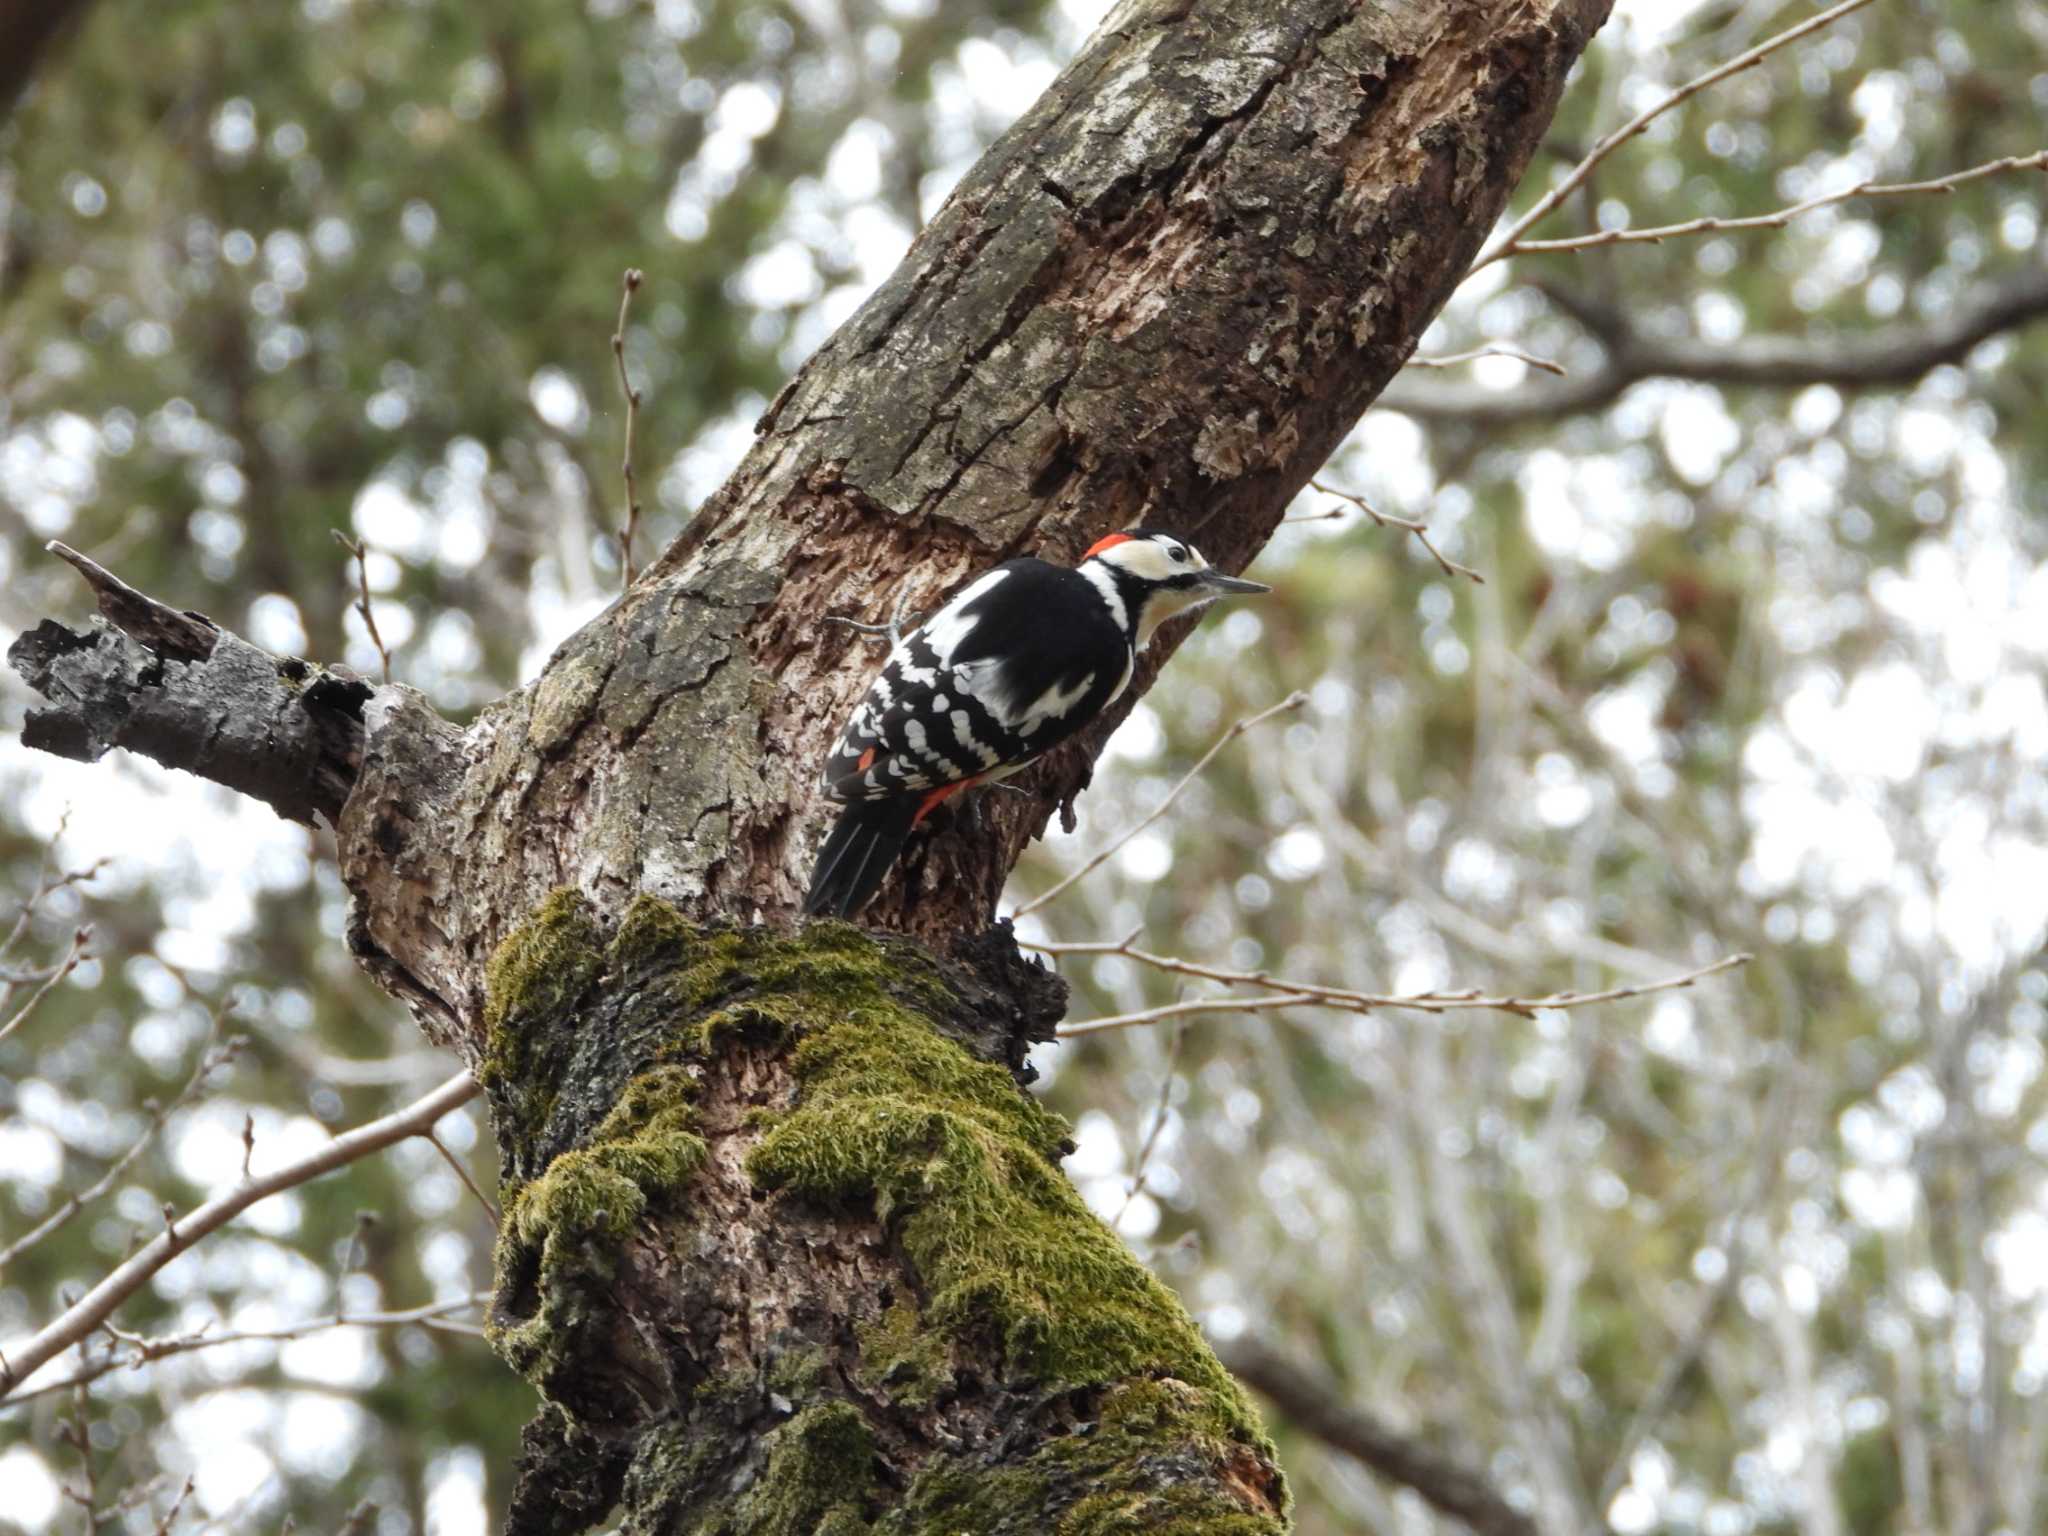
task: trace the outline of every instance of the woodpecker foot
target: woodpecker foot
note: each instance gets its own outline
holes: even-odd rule
[[[838,615],[825,615],[823,621],[849,628],[870,639],[886,637],[892,648],[902,642],[902,622],[908,605],[909,591],[907,585],[900,594],[890,619],[886,623],[873,624]]]

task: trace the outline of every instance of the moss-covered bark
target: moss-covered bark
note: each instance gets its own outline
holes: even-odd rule
[[[917,946],[823,923],[794,934],[701,928],[655,897],[638,898],[611,933],[583,897],[557,891],[504,943],[491,967],[484,1071],[509,1172],[491,1337],[551,1404],[530,1438],[520,1523],[550,1531],[566,1466],[602,1471],[629,1529],[722,1536],[822,1532],[1278,1532],[1285,1493],[1255,1415],[1174,1298],[1086,1209],[1058,1168],[1068,1128],[1025,1093],[1012,1063],[1056,1013],[1056,987],[1022,1014],[970,967],[939,963]]]

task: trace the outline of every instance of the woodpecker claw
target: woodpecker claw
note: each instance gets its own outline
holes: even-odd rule
[[[838,615],[824,615],[824,621],[849,628],[871,639],[886,636],[893,648],[901,644],[903,639],[902,622],[909,603],[909,590],[907,585],[899,594],[894,610],[886,623],[873,624]]]

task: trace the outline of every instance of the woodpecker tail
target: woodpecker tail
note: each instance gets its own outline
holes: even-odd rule
[[[875,800],[857,800],[848,805],[819,853],[803,908],[804,915],[850,918],[869,900],[895,862],[918,818],[920,802],[914,797],[893,797]]]

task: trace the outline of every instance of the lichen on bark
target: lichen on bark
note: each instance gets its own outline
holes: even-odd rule
[[[701,927],[658,898],[637,898],[611,933],[583,897],[560,890],[503,943],[491,967],[485,1076],[505,1147],[508,1181],[490,1333],[503,1355],[544,1393],[560,1431],[597,1436],[618,1465],[628,1529],[720,1533],[1120,1529],[1277,1531],[1285,1494],[1255,1413],[1174,1298],[1086,1208],[1056,1165],[1069,1146],[1067,1125],[1023,1091],[1013,1016],[990,1028],[985,980],[914,945],[828,921],[791,932]]]

